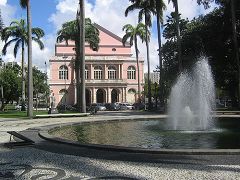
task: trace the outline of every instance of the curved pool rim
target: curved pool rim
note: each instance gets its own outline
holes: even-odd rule
[[[135,120],[137,121],[146,120],[149,118],[145,118],[137,119],[132,118],[130,119],[119,119],[103,120],[99,120],[88,122],[71,123],[61,124],[56,125],[48,127],[45,127],[44,130],[40,130],[38,134],[42,139],[52,142],[57,143],[83,148],[88,148],[97,150],[110,151],[120,152],[135,153],[159,154],[164,154],[185,155],[240,155],[240,149],[152,149],[148,148],[130,147],[122,146],[110,145],[96,144],[86,143],[82,143],[65,139],[63,138],[56,137],[52,135],[49,134],[49,131],[59,127],[72,126],[84,124],[95,123],[100,123],[118,121],[130,121]],[[150,118],[153,119],[160,119],[158,118]]]

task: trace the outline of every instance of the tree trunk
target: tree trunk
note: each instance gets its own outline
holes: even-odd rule
[[[81,62],[80,66],[81,72],[80,70],[81,86],[81,111],[82,113],[86,113],[86,104],[85,87],[85,9],[84,0],[80,0],[80,22],[79,26],[80,32],[80,56]]]
[[[138,100],[136,101],[140,102],[141,100],[141,96],[140,98],[141,93],[140,84],[140,78],[139,63],[138,51],[137,42],[137,38],[135,34],[134,41],[135,49],[137,64],[137,70],[138,84]]]
[[[21,111],[25,111],[26,110],[25,107],[25,73],[24,58],[25,49],[24,46],[24,42],[22,39],[22,101],[21,106],[22,104],[21,109]]]
[[[28,117],[31,118],[33,117],[33,81],[32,64],[32,27],[31,23],[32,23],[31,17],[30,4],[30,0],[27,0],[27,13],[28,31],[28,109]]]
[[[150,65],[149,50],[149,43],[148,38],[149,40],[148,33],[148,28],[146,24],[147,20],[146,22],[146,15],[145,18],[145,22],[146,38],[146,42],[147,54],[147,58],[148,72],[147,76],[148,82],[148,109],[152,109],[151,93],[151,87],[150,72]]]
[[[158,48],[159,64],[159,77],[160,75],[159,82],[159,101],[161,106],[164,106],[163,95],[163,81],[162,76],[163,72],[162,74],[163,69],[162,64],[162,60],[161,43],[161,35],[160,18],[160,0],[157,0],[156,4],[157,14],[157,24],[158,40]]]
[[[178,56],[179,70],[179,73],[183,72],[182,71],[182,55],[181,40],[180,32],[179,17],[178,2],[178,0],[173,0],[174,2],[175,9],[176,21],[177,38]]]
[[[77,109],[80,113],[81,109],[80,111],[81,103],[80,94],[81,90],[80,77],[80,58],[79,45],[80,43],[78,39],[75,43],[76,51],[75,66],[76,82],[76,89],[77,93],[76,91],[77,101]]]
[[[231,9],[232,25],[233,41],[234,47],[234,51],[237,64],[238,70],[238,108],[240,108],[240,66],[239,51],[237,38],[236,23],[236,17],[235,13],[236,15],[235,6],[235,0],[231,0]]]

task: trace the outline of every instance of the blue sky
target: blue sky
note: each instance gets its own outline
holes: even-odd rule
[[[75,18],[78,4],[78,0],[31,0],[32,20],[33,27],[41,27],[45,32],[45,37],[42,39],[45,45],[45,49],[41,52],[35,44],[33,47],[33,63],[41,69],[44,69],[44,61],[48,62],[50,58],[54,56],[54,47],[56,39],[56,33],[63,23],[72,19]],[[124,17],[124,11],[129,4],[129,0],[85,0],[86,9],[85,13],[86,17],[90,17],[93,21],[97,23],[121,37],[123,36],[122,27],[126,24],[137,24],[137,12],[133,13],[130,13],[128,17]],[[0,7],[5,25],[8,25],[14,19],[26,18],[26,11],[21,9],[19,5],[19,0],[0,0]],[[197,5],[195,0],[179,0],[179,10],[181,13],[183,18],[187,18],[191,19],[196,16],[207,13],[203,7]],[[157,43],[156,28],[154,24],[152,31],[152,36],[150,46],[151,70],[154,70],[158,64],[157,51]],[[167,6],[167,9],[164,13],[164,17],[174,10],[172,4],[167,4],[168,0],[164,0]],[[141,56],[146,57],[145,45],[140,43],[139,46]],[[5,58],[6,62],[13,59],[12,50],[9,49],[8,54]],[[20,52],[15,61],[20,62]],[[1,48],[4,42],[0,42],[0,46]],[[145,64],[145,72],[147,68]],[[212,9],[207,10],[211,11]]]

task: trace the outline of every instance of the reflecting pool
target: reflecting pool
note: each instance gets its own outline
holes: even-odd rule
[[[201,131],[184,131],[172,130],[167,127],[166,119],[130,120],[115,121],[105,122],[83,123],[78,125],[61,127],[50,131],[52,135],[73,141],[77,141],[81,143],[85,143],[107,145],[112,145],[130,147],[134,147],[156,149],[210,149],[240,149],[240,118],[220,118],[213,121],[215,125],[212,129]]]

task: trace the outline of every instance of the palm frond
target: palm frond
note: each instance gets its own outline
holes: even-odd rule
[[[20,0],[20,6],[25,9],[26,7],[27,9],[27,4],[29,0]]]
[[[6,55],[7,51],[7,49],[11,44],[12,43],[18,40],[18,38],[15,38],[11,40],[6,43],[5,44],[2,50],[2,54],[5,55]]]
[[[36,35],[38,39],[42,38],[45,34],[43,30],[40,28],[32,28],[32,34]]]
[[[14,57],[16,58],[18,50],[21,44],[23,43],[21,39],[17,39],[19,40],[15,43],[14,50]],[[22,51],[22,53],[23,53],[23,52]]]
[[[44,45],[42,41],[38,38],[34,37],[32,37],[32,40],[38,44],[41,50],[45,49],[44,48]]]

